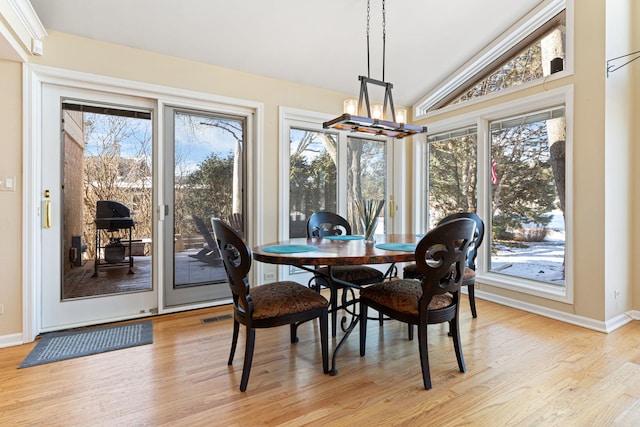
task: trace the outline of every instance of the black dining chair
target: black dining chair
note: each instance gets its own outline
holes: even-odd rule
[[[307,237],[312,238],[345,235],[352,235],[352,229],[348,221],[343,217],[335,213],[326,211],[323,211],[312,214],[307,221]],[[331,272],[334,278],[360,286],[381,282],[384,278],[384,273],[372,267],[359,265],[351,266],[333,266]],[[331,320],[332,324],[332,336],[336,336],[337,322],[337,311],[338,289],[346,290],[337,282],[330,284],[329,271],[327,266],[320,266],[315,270],[315,274],[309,284],[319,292],[322,287],[326,287],[330,289],[330,304],[332,316]]]
[[[459,291],[462,284],[468,249],[473,239],[475,224],[473,220],[466,218],[461,218],[441,225],[428,232],[417,244],[415,254],[417,269],[422,276],[422,280],[412,279],[405,279],[383,282],[360,289],[360,355],[365,356],[367,325],[367,311],[370,306],[387,317],[418,326],[418,342],[424,387],[429,390],[432,386],[429,367],[427,340],[427,325],[448,322],[460,372],[467,372],[463,356],[459,328]]]
[[[467,265],[464,274],[463,286],[467,286],[470,306],[473,318],[477,318],[477,313],[475,301],[475,289],[476,267],[475,262],[478,254],[478,250],[483,241],[485,226],[483,220],[476,214],[472,212],[459,212],[447,216],[439,221],[438,225],[460,218],[468,218],[473,220],[476,224],[476,228],[474,234],[474,240],[470,246],[467,261]],[[421,279],[421,275],[415,263],[404,266],[403,273],[403,278],[408,279],[412,278],[417,279]]]
[[[238,233],[231,226],[219,219],[212,219],[217,244],[220,250],[232,294],[234,313],[234,325],[231,349],[228,364],[232,365],[238,339],[240,323],[246,327],[246,338],[243,370],[240,385],[241,392],[246,390],[253,358],[256,329],[290,325],[290,335],[291,343],[297,343],[297,328],[301,323],[318,318],[319,320],[323,372],[328,374],[328,301],[322,295],[299,283],[290,281],[275,282],[251,288],[248,277],[252,260],[252,252]]]

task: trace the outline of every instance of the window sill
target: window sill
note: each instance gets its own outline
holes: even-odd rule
[[[573,303],[573,299],[568,290],[568,285],[565,278],[565,285],[556,285],[549,283],[536,281],[514,276],[497,273],[488,272],[483,274],[478,274],[475,280],[479,283],[511,291],[534,296],[564,303]]]

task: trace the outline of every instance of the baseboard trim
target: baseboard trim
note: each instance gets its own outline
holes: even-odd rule
[[[634,320],[640,320],[640,312],[636,311],[631,311],[619,315],[605,322],[545,307],[502,296],[475,289],[475,296],[482,299],[535,314],[561,321],[567,323],[605,333],[609,333]]]
[[[628,312],[627,313],[627,314],[631,319],[636,320],[640,320],[640,311],[636,310],[632,310]]]
[[[22,334],[12,334],[8,335],[0,336],[0,348],[2,348],[20,345],[24,344],[23,338]]]

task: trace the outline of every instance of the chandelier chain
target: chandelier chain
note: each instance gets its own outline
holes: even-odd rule
[[[382,54],[383,58],[382,63],[382,81],[385,81],[386,50],[386,1],[382,0],[382,38],[383,42],[382,49]],[[367,0],[367,21],[366,30],[367,52],[367,77],[371,79],[370,64],[370,0]]]
[[[367,22],[366,29],[367,51],[367,75],[369,79],[371,77],[370,72],[370,0],[367,0]]]
[[[383,36],[383,52],[382,73],[382,80],[385,81],[385,74],[386,52],[386,13],[385,0],[382,0],[382,14],[383,20],[382,18]]]

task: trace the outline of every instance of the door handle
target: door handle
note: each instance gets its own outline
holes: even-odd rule
[[[51,201],[49,200],[50,194],[50,190],[45,190],[44,195],[45,199],[43,203],[43,212],[44,210],[43,219],[43,225],[45,229],[51,228]]]
[[[44,203],[44,228],[48,228],[47,229],[51,227],[51,204],[50,200],[45,200]]]

